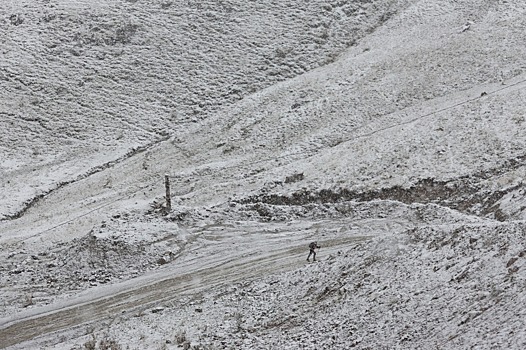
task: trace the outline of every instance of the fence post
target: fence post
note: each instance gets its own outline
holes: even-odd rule
[[[170,188],[169,175],[167,174],[165,174],[165,187],[166,193],[165,197],[166,201],[166,211],[168,214],[171,210],[171,199]]]

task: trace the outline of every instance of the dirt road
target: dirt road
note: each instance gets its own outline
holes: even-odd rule
[[[257,237],[247,235],[244,240],[238,241],[234,250],[231,242],[218,243],[219,250],[215,254],[196,256],[191,256],[195,252],[190,252],[161,271],[133,280],[116,285],[103,287],[67,301],[21,313],[9,319],[0,320],[0,349],[16,345],[43,335],[89,324],[114,317],[122,313],[128,313],[152,307],[164,301],[176,298],[181,295],[191,294],[223,284],[227,284],[296,268],[304,264],[307,250],[305,242],[307,238],[302,235],[294,237],[293,243],[290,236],[279,234],[261,234]],[[344,236],[323,240],[320,256],[326,256],[368,238],[364,236]]]

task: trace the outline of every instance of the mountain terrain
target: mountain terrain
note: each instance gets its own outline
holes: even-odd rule
[[[526,185],[526,70],[525,23],[526,3],[482,0],[363,0],[257,1],[109,0],[105,1],[23,0],[0,3],[0,349],[523,349],[526,345]],[[306,261],[310,241],[320,244],[316,262]],[[170,184],[171,208],[165,202],[166,179]]]

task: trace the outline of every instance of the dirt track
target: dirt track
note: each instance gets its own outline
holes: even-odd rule
[[[178,265],[178,259],[167,269],[133,283],[124,283],[106,288],[97,293],[91,293],[87,300],[81,297],[73,299],[62,305],[35,311],[37,314],[18,315],[17,319],[4,321],[0,327],[0,349],[18,344],[52,332],[58,332],[80,326],[86,326],[94,322],[112,318],[121,313],[127,313],[146,308],[184,294],[194,294],[202,290],[222,284],[226,284],[292,269],[302,265],[304,261],[306,237],[297,237],[291,244],[290,237],[280,235],[274,238],[262,235],[260,244],[251,239],[246,241],[242,249],[235,249],[224,255],[216,254],[208,257],[192,258]],[[323,247],[320,256],[326,256],[354,243],[367,238],[363,237],[343,237],[330,239],[322,242]]]

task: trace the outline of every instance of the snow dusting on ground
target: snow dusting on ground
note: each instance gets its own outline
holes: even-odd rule
[[[511,349],[526,349],[526,82],[525,47],[526,3],[482,0],[249,1],[69,0],[9,0],[0,2],[0,348],[13,349]],[[170,180],[172,208],[166,209],[164,176]],[[318,241],[317,261],[306,261],[311,241]]]

